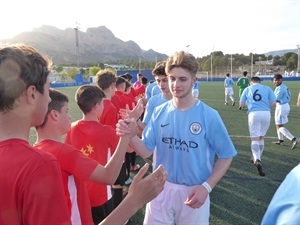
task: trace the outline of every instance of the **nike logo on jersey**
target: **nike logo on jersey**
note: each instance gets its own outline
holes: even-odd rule
[[[161,124],[161,127],[164,127],[170,124],[171,123],[166,123],[168,124]]]

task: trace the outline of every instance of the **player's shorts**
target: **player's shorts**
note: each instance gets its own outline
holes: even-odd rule
[[[232,87],[226,87],[225,89],[225,93],[226,97],[227,95],[231,96],[229,95],[234,95],[234,92]]]
[[[276,126],[277,125],[282,125],[288,123],[288,117],[290,110],[290,105],[288,103],[284,104],[282,104],[276,103],[275,113],[274,118]]]
[[[209,194],[204,204],[199,208],[192,208],[184,204],[187,198],[196,186],[188,186],[182,185],[166,182],[164,189],[157,197],[147,204],[145,214],[144,225],[166,225],[183,224],[181,225],[190,224],[196,224],[207,225],[209,224],[210,206],[210,201]]]
[[[253,138],[257,137],[261,137],[265,136],[269,128],[270,124],[271,117],[271,113],[268,111],[253,111],[255,112],[250,112],[248,115],[248,122],[250,137]]]

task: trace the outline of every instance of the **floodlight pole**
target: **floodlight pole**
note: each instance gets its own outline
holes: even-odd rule
[[[139,57],[139,73],[141,73],[141,57]]]
[[[251,70],[250,77],[254,76],[253,75],[253,53],[251,53]]]
[[[76,22],[76,27],[74,28],[75,32],[75,41],[76,47],[77,63],[77,68],[79,68],[79,43],[78,30],[80,29],[79,24],[80,23]]]
[[[211,54],[211,80],[212,82],[212,78],[213,66],[213,51]]]
[[[232,78],[233,73],[232,75],[232,60],[233,62],[232,53],[231,56],[231,74],[230,72]]]
[[[298,46],[297,44],[298,52],[298,61],[297,70],[297,74],[300,73],[300,43]]]

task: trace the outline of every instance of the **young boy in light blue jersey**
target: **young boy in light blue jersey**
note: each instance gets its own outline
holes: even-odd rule
[[[166,64],[166,71],[169,81],[169,87],[173,96],[172,100],[166,102],[155,108],[150,120],[143,132],[142,140],[136,136],[131,140],[131,144],[141,157],[146,158],[154,153],[153,168],[156,168],[159,164],[163,164],[168,174],[167,181],[162,193],[147,206],[145,215],[144,224],[148,225],[157,224],[163,224],[167,225],[176,224],[209,224],[210,206],[210,201],[209,194],[215,186],[225,174],[231,165],[232,159],[237,153],[218,112],[199,100],[194,98],[192,94],[192,88],[197,79],[196,75],[198,68],[198,64],[196,58],[188,52],[180,51],[169,57]],[[125,121],[120,121],[117,125],[117,132],[120,136],[129,131]]]
[[[277,131],[278,141],[273,142],[274,144],[281,145],[283,144],[284,140],[283,141],[284,136],[292,142],[292,146],[291,149],[294,149],[299,141],[295,136],[290,133],[290,131],[283,125],[288,123],[288,117],[290,110],[290,106],[289,104],[291,95],[289,90],[287,86],[286,85],[281,82],[283,82],[283,78],[281,74],[275,74],[274,77],[273,82],[276,87],[277,88],[273,91],[276,97],[276,105],[275,114],[274,119],[275,117],[275,123]]]
[[[261,158],[264,148],[264,137],[268,130],[270,125],[271,115],[271,108],[275,106],[276,102],[276,98],[271,88],[260,83],[260,77],[252,77],[250,82],[250,86],[244,90],[240,99],[240,107],[245,107],[247,104],[248,110],[248,122],[249,130],[251,141],[251,149],[253,158],[253,162],[257,168],[258,172],[260,176],[265,176],[265,172],[263,170],[261,162]]]
[[[145,98],[146,102],[153,96],[161,93],[161,91],[156,81],[153,81],[155,82],[149,84],[146,88],[145,93]]]
[[[234,106],[235,105],[234,94],[233,88],[234,82],[232,78],[231,79],[229,72],[228,74],[227,72],[226,77],[224,81],[225,95],[225,105],[228,105],[228,97],[230,98],[232,102],[232,106]]]
[[[148,122],[150,121],[151,117],[152,114],[155,108],[156,107],[169,100],[172,99],[172,95],[169,88],[168,83],[168,78],[165,72],[165,67],[166,61],[161,61],[156,64],[154,69],[153,69],[152,73],[161,92],[160,94],[155,95],[151,97],[147,103],[142,124],[138,123],[139,127],[139,128],[143,128],[140,130],[143,130]]]
[[[194,85],[192,91],[193,96],[197,99],[198,99],[199,95],[200,82],[201,81],[197,80]]]

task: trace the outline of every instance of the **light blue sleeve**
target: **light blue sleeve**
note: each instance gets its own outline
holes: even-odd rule
[[[151,96],[152,92],[153,87],[157,84],[154,82],[150,84],[146,87],[145,93],[145,97],[147,101],[149,100],[152,95]]]
[[[162,93],[162,92],[158,85],[155,85],[152,89],[152,91],[151,96],[152,96]]]
[[[153,103],[153,99],[156,99],[153,97],[155,96],[151,97],[147,103],[145,110],[143,121],[143,123],[148,124],[151,118],[151,116],[155,107]]]
[[[300,163],[288,174],[275,193],[271,201],[263,218],[261,225],[296,225],[300,224]]]

